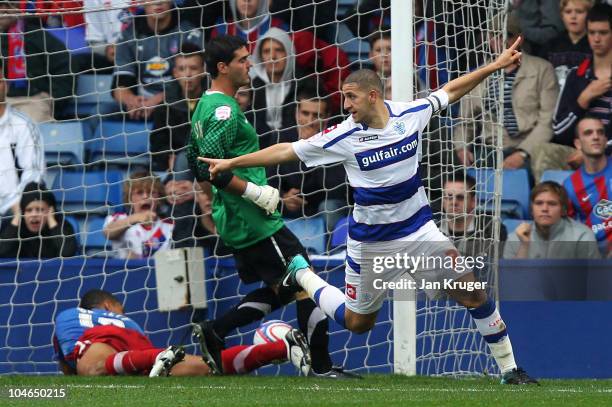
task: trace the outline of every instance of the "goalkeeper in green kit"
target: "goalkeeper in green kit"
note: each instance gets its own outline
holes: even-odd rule
[[[340,368],[332,366],[328,350],[328,319],[305,292],[297,292],[292,288],[280,286],[279,283],[291,258],[299,254],[307,258],[307,253],[297,238],[286,228],[276,207],[279,201],[279,191],[267,185],[265,168],[244,168],[218,175],[211,181],[207,164],[197,160],[198,156],[213,158],[231,158],[260,150],[258,136],[243,114],[234,96],[239,87],[250,84],[249,70],[251,66],[249,59],[250,54],[243,39],[233,36],[222,36],[213,39],[207,44],[205,55],[207,70],[212,79],[211,87],[201,98],[192,118],[192,128],[191,139],[187,149],[188,160],[198,182],[211,182],[213,192],[212,216],[221,239],[232,249],[240,279],[245,283],[264,282],[265,286],[246,295],[237,306],[217,319],[194,326],[194,333],[213,358],[207,361],[212,369],[222,374],[221,353],[226,335],[237,328],[261,319],[274,310],[297,300],[297,316],[299,327],[309,340],[312,359],[311,375],[336,378],[351,376]]]

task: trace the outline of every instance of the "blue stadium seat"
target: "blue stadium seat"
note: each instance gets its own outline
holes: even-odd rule
[[[90,154],[90,161],[104,160],[107,164],[128,165],[147,165],[150,163],[149,142],[149,133],[152,127],[152,123],[141,122],[123,121],[102,120],[96,129],[94,139],[88,142],[86,147]]]
[[[540,182],[549,181],[553,181],[563,185],[565,179],[571,175],[573,171],[569,170],[547,170],[543,172]]]
[[[57,122],[43,123],[39,125],[40,131],[42,135],[45,154],[45,159],[48,166],[60,165],[83,164],[84,147],[83,142],[83,131],[82,124],[78,121],[71,121],[69,122]]]
[[[526,169],[517,169],[515,170],[503,170],[503,177],[502,202],[502,213],[506,213],[510,214],[517,213],[519,218],[526,219],[530,217],[530,183],[528,173]]]
[[[85,25],[79,25],[81,26],[70,27],[48,28],[46,29],[49,33],[62,42],[72,54],[90,53],[91,51],[85,38]]]
[[[99,114],[106,114],[119,111],[119,106],[112,96],[111,92],[113,77],[112,75],[92,74],[80,75],[77,78],[77,90],[74,102],[76,106],[76,112],[80,117],[84,117]]]
[[[77,240],[77,245],[81,247],[80,232],[80,228],[79,223],[75,217],[71,216],[67,216],[64,218],[66,222],[70,223],[73,228],[75,236]]]
[[[502,188],[501,207],[502,217],[509,217],[523,219],[529,218],[529,206],[530,188],[529,177],[526,169],[518,169],[516,170],[503,170],[502,175],[503,179],[502,184]],[[477,186],[477,198],[481,205],[487,211],[492,212],[495,188],[495,170],[488,168],[478,168],[480,169],[469,168],[466,173],[475,178]]]
[[[43,178],[43,180],[47,188],[47,189],[51,189],[54,183],[55,178],[57,178],[62,170],[59,166],[55,166],[51,167],[48,167],[45,172],[45,174]]]
[[[82,243],[86,255],[96,255],[105,254],[104,252],[111,250],[111,244],[103,233],[104,217],[92,217],[88,219],[86,231],[82,233]]]
[[[323,215],[319,215],[317,216],[308,218],[288,219],[284,219],[286,225],[297,237],[305,248],[310,252],[317,254],[321,254],[325,252],[325,239],[326,241],[325,219]]]
[[[336,224],[332,233],[330,244],[331,248],[334,249],[340,246],[346,245],[347,238],[348,234],[348,217],[344,217],[339,220]]]
[[[109,205],[114,206],[120,205],[122,201],[122,193],[123,173],[119,171],[108,170],[108,171],[69,172],[65,171],[59,174],[55,179],[53,185],[53,192],[57,201],[59,206],[57,209],[65,213],[73,213],[93,212],[103,214],[107,214]]]

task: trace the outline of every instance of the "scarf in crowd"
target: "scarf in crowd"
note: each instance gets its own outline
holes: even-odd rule
[[[26,60],[25,56],[24,25],[23,20],[18,20],[8,31],[8,47],[7,70],[7,77],[10,81],[10,86],[19,88],[23,88],[27,86],[26,76]]]

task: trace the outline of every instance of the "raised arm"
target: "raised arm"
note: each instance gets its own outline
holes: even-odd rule
[[[522,41],[522,37],[519,37],[510,48],[506,49],[496,60],[474,71],[459,77],[449,82],[442,88],[449,96],[449,104],[455,102],[468,93],[489,76],[496,71],[507,67],[518,62],[520,63],[521,53],[518,49]]]
[[[208,164],[211,180],[219,173],[237,168],[271,166],[290,161],[296,161],[299,159],[294,150],[291,143],[280,143],[266,148],[262,150],[230,159],[214,159],[202,157],[198,157],[198,160]]]

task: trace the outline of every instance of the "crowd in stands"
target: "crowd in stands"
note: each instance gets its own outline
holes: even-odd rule
[[[216,237],[211,215],[210,190],[194,181],[183,152],[191,133],[191,119],[201,95],[208,87],[203,51],[207,40],[226,33],[246,38],[252,55],[251,86],[242,88],[235,97],[260,138],[260,147],[307,138],[342,120],[340,85],[352,70],[366,66],[375,70],[383,81],[386,99],[392,99],[390,0],[358,0],[341,15],[335,13],[339,1],[197,0],[156,1],[106,0],[60,1],[0,1],[0,240],[0,258],[42,258],[83,254],[77,238],[89,218],[81,213],[62,213],[48,174],[113,167],[112,161],[47,168],[39,124],[74,120],[83,124],[85,156],[103,120],[142,123],[148,136],[147,149],[138,153],[151,158],[147,165],[123,165],[122,199],[107,214],[100,232],[109,243],[110,255],[121,259],[146,258],[165,248],[202,246],[221,254],[226,251]],[[461,72],[469,71],[522,37],[522,61],[484,82],[441,117],[433,119],[423,147],[430,195],[441,228],[465,255],[492,254],[492,241],[507,241],[500,251],[507,258],[595,258],[612,256],[612,6],[606,0],[515,0],[505,27],[500,16],[466,15],[460,6],[443,6],[441,0],[415,0],[414,51],[417,95],[437,89]],[[279,189],[282,197],[281,214],[287,218],[324,218],[326,238],[331,237],[349,213],[353,198],[341,164],[311,169],[299,164],[284,164],[268,171],[269,184]],[[477,171],[499,165],[508,173],[522,171],[531,190],[522,213],[501,214],[519,219],[518,226],[499,229],[479,191]],[[82,76],[108,77],[109,112],[95,104],[94,114],[79,114],[79,84]],[[370,51],[356,57],[339,39],[340,23]],[[467,33],[458,28],[475,18],[484,28]],[[78,35],[83,47],[77,49],[65,36]],[[546,179],[555,170],[565,171],[556,183]],[[495,141],[502,134],[502,155],[498,157]],[[569,242],[580,242],[575,248],[559,249]]]

